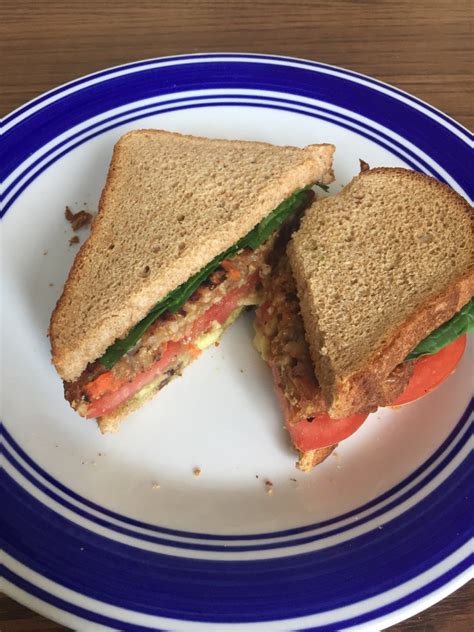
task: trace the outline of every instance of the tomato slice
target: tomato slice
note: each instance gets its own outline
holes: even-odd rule
[[[290,423],[291,415],[289,404],[282,390],[280,378],[276,367],[272,365],[271,367],[274,380],[274,384],[279,404],[284,416],[286,429],[289,433],[294,446],[299,450],[303,452],[333,445],[348,437],[356,431],[368,417],[368,414],[360,413],[344,418],[335,420],[331,418],[325,413],[318,414],[311,422],[304,418],[300,421],[296,423]]]
[[[464,335],[434,354],[429,356],[424,356],[414,361],[415,365],[413,374],[405,390],[392,405],[399,406],[416,400],[432,391],[448,378],[453,373],[461,359],[465,350],[466,344],[466,335]]]
[[[296,448],[303,452],[336,444],[350,436],[361,426],[368,416],[368,414],[358,413],[345,418],[334,420],[324,413],[318,415],[310,422],[304,419],[295,424],[286,426],[290,434],[292,441]]]

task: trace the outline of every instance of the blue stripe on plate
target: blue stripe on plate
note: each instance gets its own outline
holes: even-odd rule
[[[259,551],[284,548],[312,543],[322,539],[341,534],[349,530],[362,525],[375,518],[381,517],[389,511],[393,509],[419,491],[426,485],[427,481],[422,481],[407,492],[381,509],[360,520],[355,520],[348,525],[319,534],[312,534],[308,537],[297,539],[287,540],[269,544],[232,546],[228,544],[220,545],[203,544],[172,541],[157,537],[135,532],[131,530],[114,524],[90,514],[66,501],[37,481],[16,461],[9,452],[5,451],[4,456],[21,474],[41,491],[58,503],[64,508],[68,509],[89,520],[96,525],[108,528],[115,532],[135,538],[139,540],[165,546],[171,546],[178,549],[203,551],[226,552]],[[465,436],[464,441],[459,444],[433,472],[431,476],[437,476],[468,441],[469,436]]]
[[[312,543],[333,536],[342,534],[349,530],[362,525],[376,518],[380,518],[389,511],[395,508],[421,490],[445,468],[461,450],[470,439],[470,433],[466,432],[462,438],[427,477],[421,480],[406,492],[378,510],[374,510],[367,516],[357,520],[357,513],[349,524],[320,533],[313,533],[307,537],[256,545],[232,545],[228,543],[237,540],[248,540],[251,536],[240,537],[236,536],[226,537],[222,535],[214,539],[228,542],[221,545],[183,542],[141,533],[113,523],[103,518],[98,517],[71,503],[56,494],[30,474],[10,452],[2,446],[1,452],[8,462],[23,476],[39,490],[56,502],[63,508],[68,509],[98,526],[104,527],[121,534],[135,538],[140,541],[187,550],[226,552],[260,551],[284,548]],[[308,526],[291,530],[293,534],[303,533],[308,530]],[[207,540],[211,537],[207,534],[198,538],[202,540]],[[164,531],[164,529],[155,528],[154,531]],[[277,534],[273,533],[269,536],[275,538]],[[198,539],[196,534],[191,534],[193,538]],[[255,539],[262,539],[261,534]]]
[[[456,426],[437,450],[409,476],[388,491],[358,508],[334,518],[305,526],[274,532],[235,536],[231,535],[196,533],[166,528],[134,519],[109,510],[79,495],[58,481],[37,464],[16,442],[4,425],[0,425],[0,437],[5,446],[9,445],[11,449],[41,477],[55,488],[84,506],[102,514],[105,518],[109,517],[121,522],[130,527],[136,527],[149,530],[149,532],[186,538],[203,540],[210,539],[218,541],[253,540],[277,538],[302,534],[335,525],[352,517],[351,527],[359,514],[372,509],[376,509],[378,505],[401,491],[420,476],[442,455],[450,450],[452,445],[467,426],[470,426],[470,416],[474,409],[474,398],[472,398]],[[469,433],[462,440],[457,446],[455,450],[443,458],[444,466],[458,452],[469,438]],[[420,483],[417,488],[426,484],[443,468],[439,464],[435,471]],[[49,491],[26,472],[30,481],[37,487],[49,494]],[[71,504],[54,494],[59,503],[76,511],[76,506]],[[94,521],[99,519],[85,511],[81,515]],[[142,534],[129,530],[128,533],[141,537]],[[1,444],[0,453],[7,452]],[[98,524],[112,524],[105,522],[98,522]],[[378,513],[383,514],[384,510]],[[411,492],[404,496],[409,496]]]
[[[272,109],[280,109],[302,114],[308,114],[303,107],[320,115],[315,117],[339,125],[372,140],[382,139],[391,143],[416,160],[423,168],[424,172],[444,181],[439,172],[425,162],[417,153],[387,134],[366,123],[344,114],[334,113],[331,109],[303,103],[294,100],[274,97],[260,97],[244,94],[238,96],[226,94],[212,95],[214,96],[169,99],[153,105],[133,107],[124,112],[112,115],[85,127],[52,147],[22,171],[16,177],[4,190],[4,199],[9,195],[10,191],[16,187],[21,180],[39,164],[45,161],[47,157],[77,138],[81,138],[81,143],[74,144],[69,151],[86,141],[96,136],[97,134],[88,135],[89,132],[103,126],[108,122],[116,121],[117,125],[110,125],[99,131],[102,133],[131,121],[138,120],[142,117],[190,108],[195,102],[195,107],[204,107],[209,105],[234,106],[258,106],[251,101],[265,101],[265,105],[259,103],[258,107],[268,107]],[[419,170],[418,166],[405,157],[403,153],[394,151],[388,144],[380,144],[385,148],[397,155],[414,169]],[[219,99],[228,99],[229,102],[208,103]],[[272,104],[284,104],[293,107],[272,107]],[[371,133],[365,134],[360,132],[360,127]],[[4,213],[17,196],[15,196],[4,210]],[[346,126],[340,119],[353,125]],[[248,99],[246,103],[236,99]],[[63,156],[67,152],[63,152],[55,160]],[[129,116],[139,114],[142,116]],[[182,107],[170,107],[179,105]],[[48,166],[54,163],[50,161]]]
[[[466,497],[473,472],[472,460],[466,459],[446,481],[416,505],[379,529],[323,550],[283,558],[246,561],[218,561],[183,558],[155,553],[118,543],[78,526],[44,506],[2,472],[0,478],[4,491],[2,536],[4,549],[8,554],[47,578],[99,601],[148,614],[214,622],[267,620],[303,616],[342,607],[391,589],[429,569],[468,542],[473,530]],[[426,525],[430,526],[427,538]]]
[[[423,167],[425,172],[443,182],[443,178],[436,169],[429,165],[412,151],[387,135],[371,129],[368,125],[362,125],[354,120],[352,125],[350,117],[345,117],[348,122],[338,120],[332,116],[309,112],[293,107],[286,107],[270,103],[264,105],[250,102],[242,102],[238,103],[223,101],[215,102],[183,104],[174,107],[158,108],[147,112],[146,116],[196,108],[207,107],[245,106],[279,110],[292,112],[330,122],[355,133],[370,140],[399,158],[415,170],[420,170],[419,165]],[[0,218],[4,215],[23,191],[42,173],[54,163],[74,149],[91,139],[124,124],[142,119],[144,115],[140,114],[134,116],[124,117],[115,123],[101,128],[100,130],[86,135],[46,162],[28,178],[21,185],[4,205],[0,213]],[[67,139],[50,150],[44,153],[38,162],[42,162],[61,147],[68,144],[71,139]],[[4,198],[8,193],[33,167],[35,163],[26,168],[5,191]],[[419,166],[411,161],[410,158],[382,140],[384,137],[389,139],[390,143],[401,148],[405,152],[417,159]],[[88,128],[94,129],[103,125],[103,120],[101,122]],[[357,128],[355,125],[368,128],[370,133]],[[79,133],[73,136],[81,136],[83,132]]]
[[[155,627],[151,628],[133,624],[129,624],[110,617],[99,614],[82,607],[74,605],[57,596],[51,594],[13,572],[2,564],[0,564],[1,575],[7,580],[19,588],[40,599],[44,602],[73,615],[98,624],[109,627],[115,630],[143,632],[150,632],[151,629],[160,632],[165,629]]]
[[[460,132],[470,137],[470,132],[455,120],[434,107],[410,94],[391,85],[360,73],[336,66],[293,57],[271,55],[236,53],[210,53],[208,54],[197,54],[173,56],[149,59],[113,67],[105,70],[90,74],[67,83],[40,96],[14,111],[4,119],[4,123],[8,124],[16,118],[41,103],[66,91],[84,84],[94,79],[104,78],[105,81],[109,76],[117,73],[165,63],[180,62],[187,60],[192,63],[200,61],[211,61],[218,58],[236,61],[243,59],[254,59],[264,61],[271,61],[297,63],[309,68],[338,73],[358,81],[363,81],[370,84],[376,89],[386,89],[413,103],[417,104],[454,127]]]
[[[88,86],[53,103],[20,122],[3,135],[2,175],[4,179],[30,155],[72,127],[108,110],[152,97],[176,94],[184,90],[205,89],[257,89],[282,92],[292,96],[299,95],[313,98],[354,111],[373,120],[406,138],[428,154],[449,173],[456,173],[456,179],[464,190],[472,192],[474,188],[469,168],[471,153],[469,145],[439,122],[398,99],[396,93],[389,94],[374,91],[373,87],[355,83],[355,77],[350,79],[319,72],[312,68],[297,68],[244,61],[230,60],[223,62],[213,61],[209,58],[204,76],[202,64],[192,61],[179,65],[155,68],[147,67],[139,72],[110,77],[104,82]],[[437,138],[436,146],[432,142],[433,137]]]
[[[467,558],[432,581],[428,582],[424,586],[405,597],[392,601],[389,605],[371,610],[362,615],[350,618],[340,619],[337,623],[326,625],[316,625],[309,627],[294,620],[293,630],[315,630],[327,632],[337,632],[344,628],[362,625],[387,616],[394,612],[428,596],[458,577],[471,567],[471,559]],[[3,576],[14,585],[35,596],[44,602],[81,618],[117,629],[149,632],[151,628],[128,623],[98,614],[85,608],[76,606],[60,598],[49,593],[14,573],[0,563],[0,570]],[[153,630],[159,631],[163,629],[153,626]]]

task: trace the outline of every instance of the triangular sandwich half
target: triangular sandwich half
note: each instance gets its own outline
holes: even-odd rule
[[[51,319],[50,332],[53,362],[65,385],[65,393],[72,406],[83,416],[97,418],[102,431],[115,430],[119,420],[145,402],[219,336],[245,305],[256,303],[257,271],[278,228],[314,198],[310,185],[331,182],[333,145],[311,145],[303,149],[243,141],[214,140],[155,130],[137,130],[124,135],[115,146],[110,168],[90,237],[80,249]]]
[[[399,168],[377,168],[364,171],[335,196],[315,201],[306,212],[287,249],[288,255],[263,272],[264,299],[257,311],[257,345],[272,368],[276,387],[294,445],[299,450],[301,469],[308,469],[330,453],[335,444],[354,432],[377,406],[406,403],[430,391],[452,372],[462,356],[466,344],[465,334],[474,329],[474,242],[472,207],[451,188],[423,174]]]

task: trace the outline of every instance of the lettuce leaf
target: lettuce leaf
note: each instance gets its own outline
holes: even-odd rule
[[[233,257],[242,249],[248,247],[255,249],[263,243],[283,222],[299,208],[307,204],[313,196],[310,186],[305,188],[298,190],[285,200],[244,237],[227,250],[219,255],[187,281],[170,293],[151,310],[149,314],[134,327],[125,338],[119,339],[109,347],[100,360],[103,365],[109,369],[113,367],[121,357],[137,344],[148,328],[166,311],[177,312],[204,280],[218,268],[223,260]]]
[[[464,334],[474,331],[474,299],[471,299],[467,304],[448,321],[435,330],[426,338],[419,343],[405,359],[412,360],[422,356],[435,354],[443,348]]]

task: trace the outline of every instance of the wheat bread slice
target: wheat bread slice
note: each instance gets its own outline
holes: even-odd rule
[[[468,302],[474,293],[474,260],[473,209],[463,198],[447,186],[428,176],[401,168],[376,168],[361,173],[336,196],[315,202],[307,211],[300,228],[294,235],[287,251],[296,281],[305,330],[317,378],[322,388],[332,418],[340,418],[373,407],[381,390],[381,383],[418,343],[444,322],[448,320]]]
[[[100,357],[115,340],[124,336],[161,299],[246,234],[280,203],[297,189],[316,182],[331,182],[333,145],[311,145],[303,149],[246,141],[213,140],[157,130],[137,130],[124,135],[115,146],[107,178],[90,236],[78,252],[61,296],[51,317],[50,332],[53,362],[61,377],[67,381],[75,380],[90,362]]]

